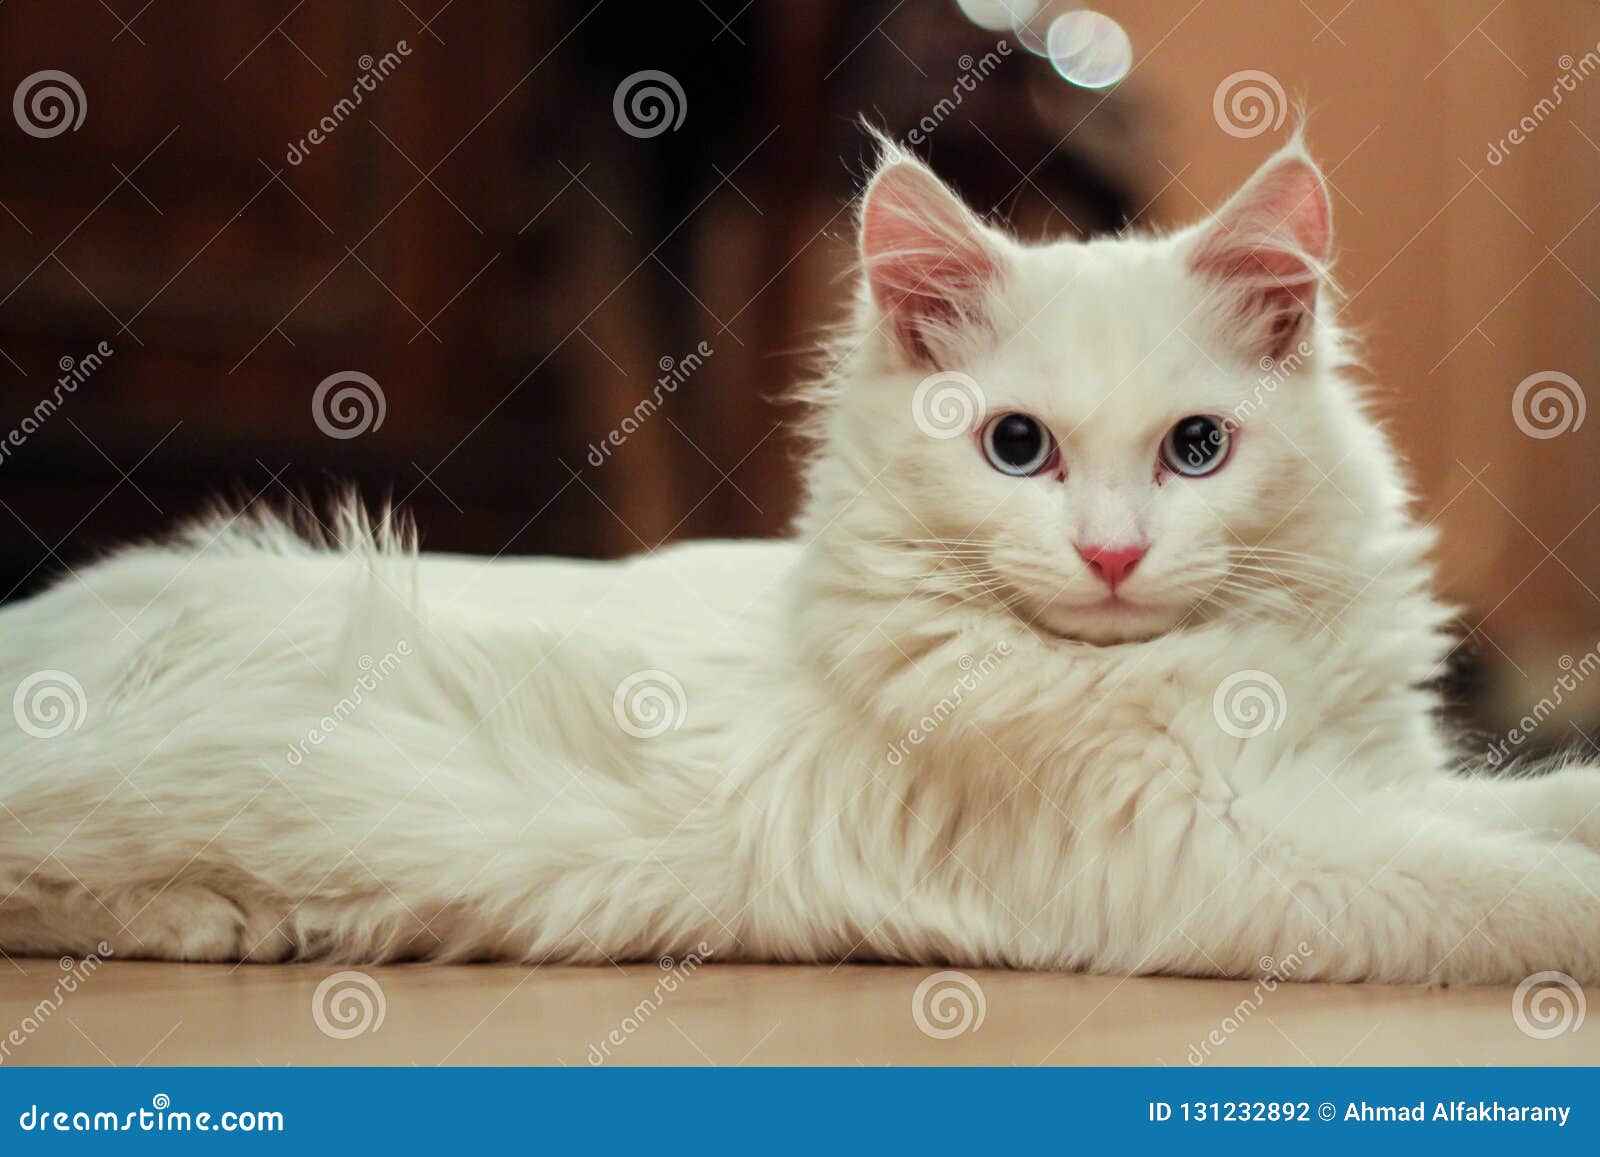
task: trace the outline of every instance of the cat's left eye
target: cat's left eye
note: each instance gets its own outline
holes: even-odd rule
[[[1171,428],[1163,439],[1160,449],[1161,464],[1173,473],[1186,477],[1202,477],[1216,472],[1228,459],[1231,447],[1231,435],[1222,422],[1209,416],[1195,415],[1182,419]]]
[[[1050,433],[1038,420],[1027,414],[1011,412],[992,417],[981,430],[980,441],[985,458],[993,468],[1002,473],[1017,477],[1025,477],[1040,473],[1055,463],[1059,457],[1056,442]]]

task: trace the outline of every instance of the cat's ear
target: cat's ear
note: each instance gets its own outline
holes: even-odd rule
[[[914,365],[938,367],[970,343],[973,329],[989,326],[986,308],[992,289],[1003,275],[1006,258],[1000,238],[960,201],[926,166],[906,152],[886,143],[884,156],[863,197],[858,247],[870,296],[902,356]]]
[[[1318,295],[1323,291],[1331,240],[1330,208],[1326,185],[1320,171],[1297,139],[1269,159],[1197,235],[1189,256],[1190,268],[1208,282],[1231,340],[1249,357],[1281,357],[1303,338],[1314,321]]]

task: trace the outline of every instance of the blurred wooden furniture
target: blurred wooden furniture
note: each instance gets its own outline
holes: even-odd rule
[[[161,530],[218,494],[291,506],[346,481],[413,511],[431,548],[617,555],[688,535],[769,534],[784,529],[797,495],[790,410],[779,400],[803,371],[806,349],[848,296],[839,279],[851,258],[849,200],[871,146],[852,118],[874,108],[900,133],[951,88],[965,54],[995,45],[948,4],[737,3],[649,6],[506,0],[443,7],[429,19],[407,4],[293,5],[271,0],[120,18],[96,0],[15,0],[0,7],[0,81],[11,87],[45,69],[67,73],[83,90],[86,114],[78,129],[42,137],[0,120],[0,434],[19,425],[50,391],[64,358],[81,365],[105,341],[112,352],[0,468],[0,598],[19,593],[110,544]],[[1104,229],[1132,202],[1073,147],[1058,151],[1044,121],[1016,115],[1046,64],[1017,58],[940,128],[941,165],[961,183],[1027,218],[1047,200]],[[328,438],[313,420],[316,387],[341,370],[370,375],[384,395],[383,423],[354,438]],[[672,128],[628,131],[616,100],[631,78],[665,70],[681,91]],[[1051,161],[1021,191],[993,149]],[[661,407],[657,382],[691,363]],[[1056,100],[1087,101],[1053,81]]]
[[[0,9],[0,76],[9,88],[40,68],[66,71],[83,86],[88,114],[77,131],[37,140],[7,118],[0,174],[0,293],[0,427],[14,427],[52,387],[58,362],[81,361],[105,341],[114,352],[0,469],[4,596],[113,541],[158,530],[216,497],[263,497],[282,506],[350,480],[374,498],[404,498],[438,546],[526,547],[517,530],[546,502],[539,542],[571,536],[576,550],[595,550],[586,507],[551,499],[570,484],[550,417],[562,409],[557,372],[532,376],[529,284],[550,255],[545,230],[528,230],[533,189],[553,178],[527,154],[530,45],[557,39],[556,13],[510,3],[465,6],[450,17],[448,42],[400,4],[287,6],[265,0],[137,18],[121,30],[102,5],[21,1]],[[386,405],[382,425],[355,439],[329,439],[313,421],[312,392],[330,373],[362,371],[380,383]],[[353,109],[340,109],[375,68],[385,71]],[[305,146],[320,124],[324,142]]]

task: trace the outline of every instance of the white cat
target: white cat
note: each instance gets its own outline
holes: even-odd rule
[[[1296,979],[1508,983],[1545,968],[1600,982],[1600,772],[1582,767],[1515,781],[1460,776],[1431,716],[1446,614],[1428,593],[1427,534],[1410,519],[1393,455],[1356,395],[1325,279],[1330,209],[1322,178],[1297,141],[1274,157],[1213,220],[1174,235],[1025,246],[981,224],[923,165],[889,145],[862,203],[860,307],[825,379],[806,508],[793,542],[683,545],[622,564],[417,557],[400,534],[346,512],[335,540],[311,546],[278,521],[230,520],[107,560],[0,614],[0,685],[15,707],[0,737],[0,947],[11,953],[84,952],[105,940],[117,955],[199,960],[246,958],[603,960],[707,949],[714,959],[901,961],[1241,977],[1294,954]]]

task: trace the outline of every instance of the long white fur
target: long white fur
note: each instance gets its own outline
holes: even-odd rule
[[[48,739],[0,720],[0,947],[10,953],[88,952],[106,940],[118,955],[197,960],[489,958],[584,961],[683,953],[706,941],[717,959],[900,961],[1239,976],[1294,953],[1297,979],[1507,983],[1546,968],[1600,981],[1600,773],[1575,766],[1535,780],[1497,781],[1462,775],[1432,719],[1446,613],[1428,593],[1427,533],[1411,520],[1396,460],[1346,375],[1346,347],[1322,292],[1287,375],[1262,398],[1262,371],[1217,295],[1250,290],[1198,275],[1190,260],[1218,224],[1169,235],[1025,246],[971,220],[980,237],[949,236],[952,200],[915,161],[889,149],[867,200],[893,182],[928,207],[938,245],[980,244],[1003,260],[989,279],[956,278],[948,307],[915,344],[870,290],[872,273],[904,278],[892,252],[869,252],[858,312],[827,373],[804,514],[792,541],[684,545],[616,565],[417,556],[405,536],[345,509],[333,540],[314,543],[272,518],[220,519],[171,544],[128,550],[0,613],[0,691],[44,669],[67,672],[85,688],[80,726]],[[912,417],[917,386],[933,371],[953,368],[981,384],[989,410],[1022,409],[1047,419],[1064,444],[1066,479],[1010,479],[986,467],[971,437],[927,438]],[[1213,478],[1158,482],[1150,472],[1161,430],[1183,414],[1239,412],[1235,459]],[[1071,543],[1121,527],[1154,543],[1124,590],[1143,609],[1109,614]],[[1239,672],[1267,672],[1283,689],[1275,727],[1244,739],[1219,724],[1218,688]],[[667,729],[619,727],[618,686],[665,685]],[[1310,163],[1296,143],[1267,166]]]

